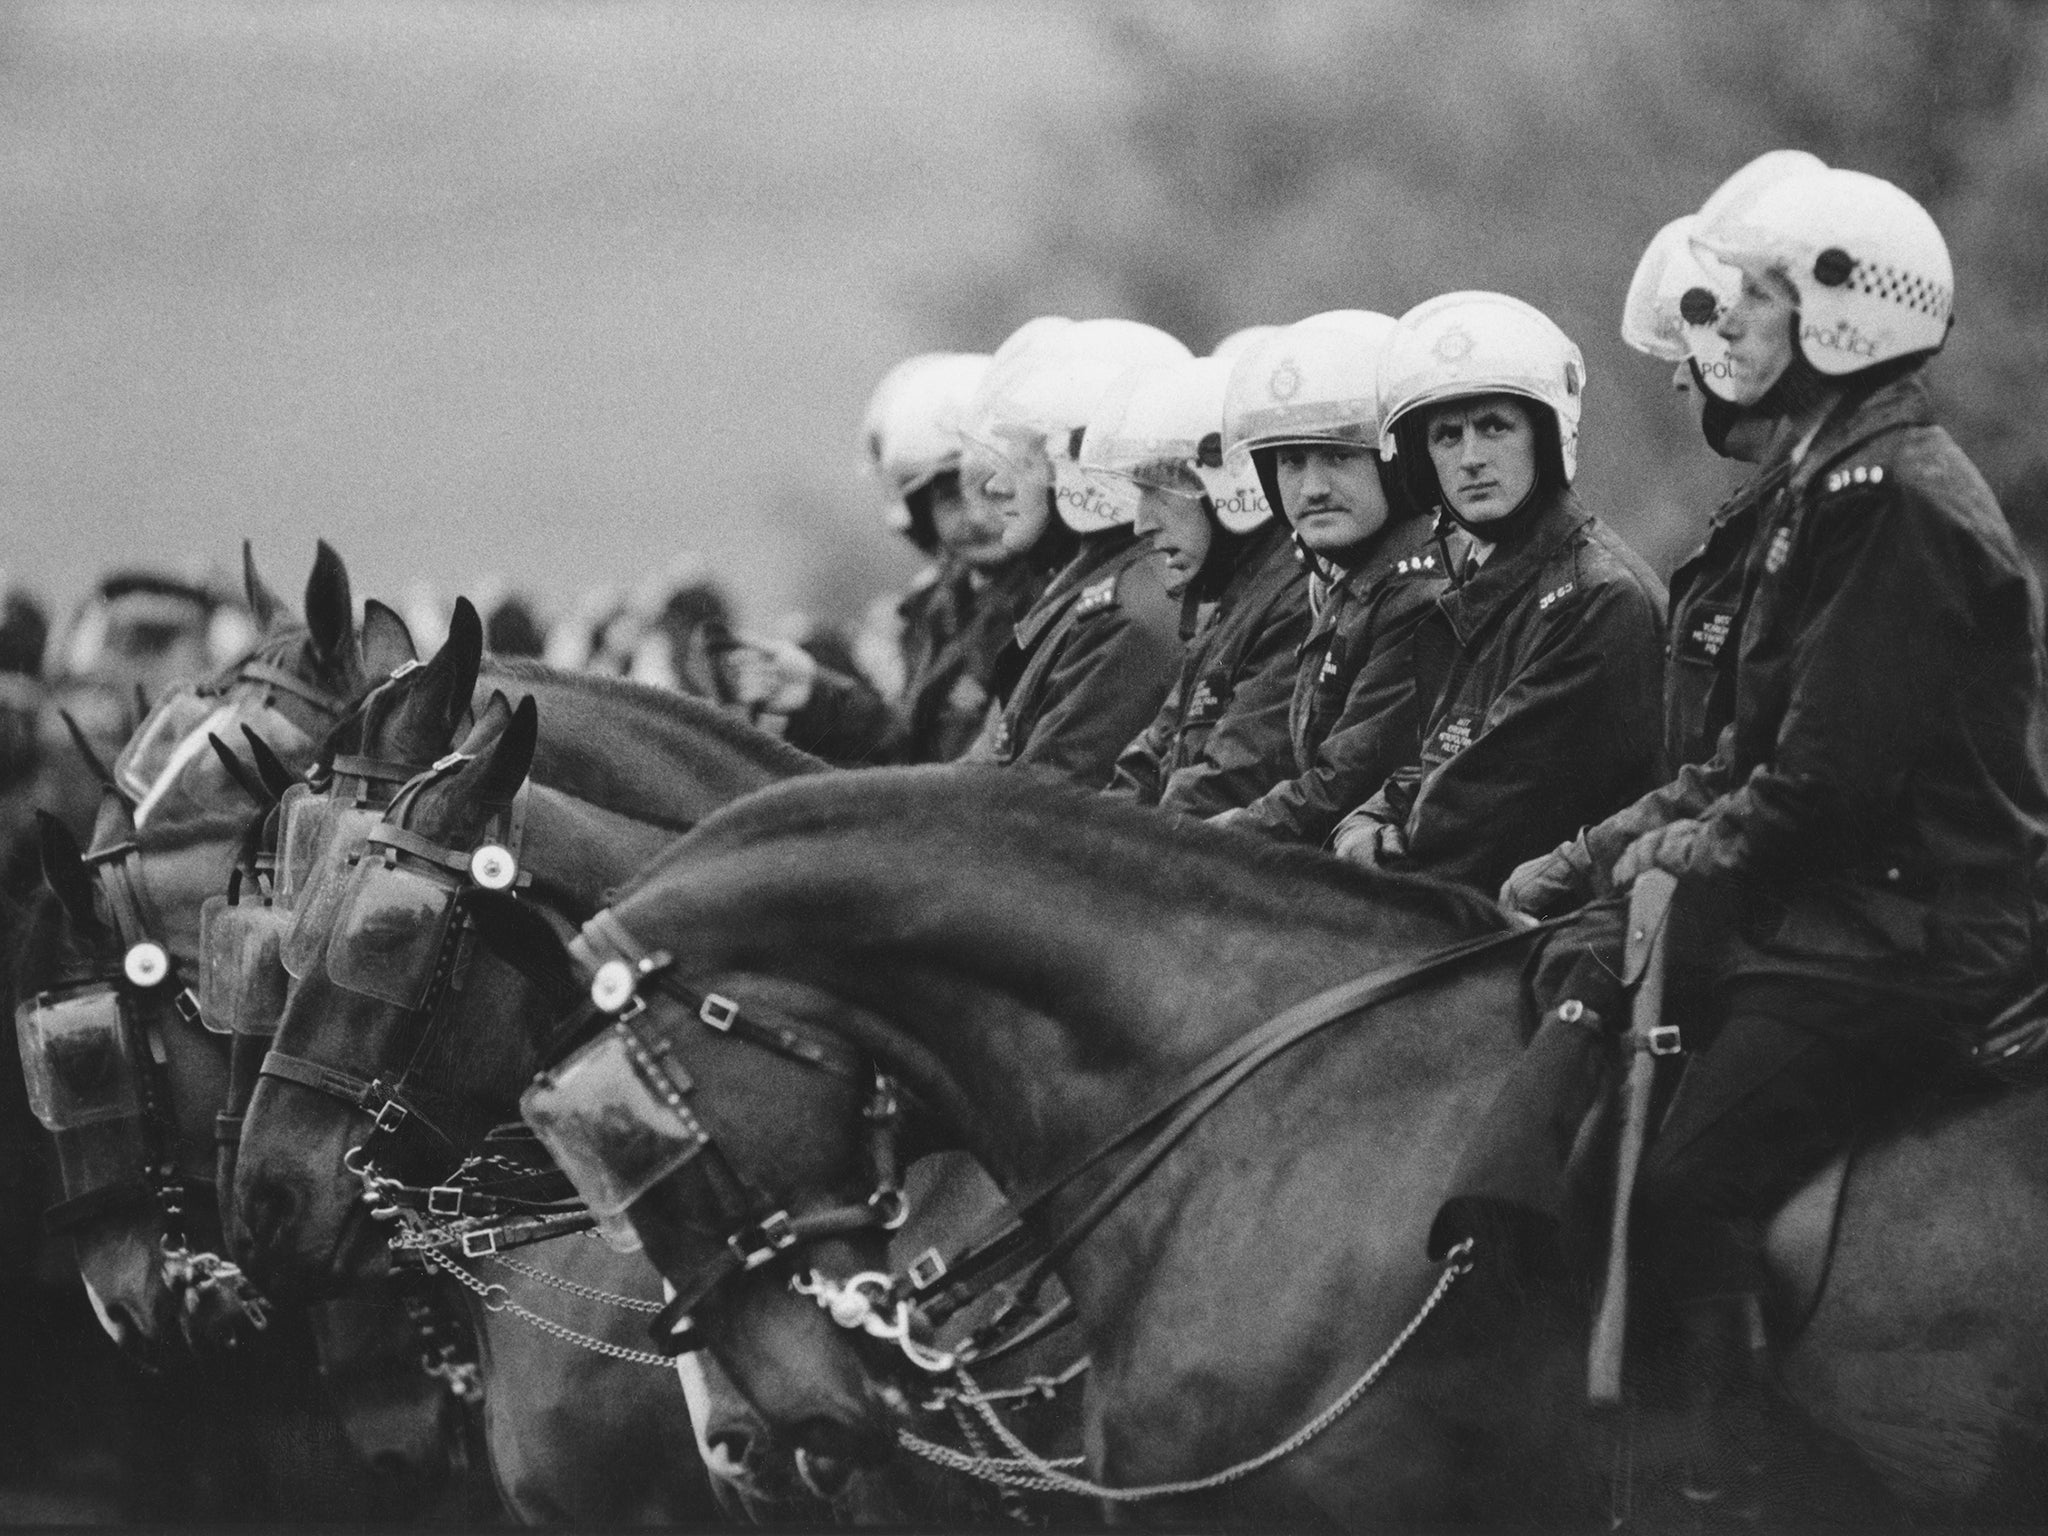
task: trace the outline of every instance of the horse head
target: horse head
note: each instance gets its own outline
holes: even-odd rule
[[[612,911],[594,917],[571,949],[523,903],[485,892],[473,900],[472,915],[483,943],[535,970],[586,975],[599,1011],[581,1010],[564,1029],[593,1037],[527,1092],[524,1110],[616,1245],[644,1248],[677,1293],[666,1319],[673,1343],[707,1351],[779,1443],[802,1452],[805,1484],[815,1493],[842,1493],[850,1470],[886,1460],[911,1412],[910,1398],[881,1351],[864,1359],[863,1336],[836,1324],[817,1298],[855,1276],[886,1274],[888,1236],[903,1211],[897,1177],[903,1102],[854,1041],[878,1027],[863,1011],[799,979],[732,970],[675,979],[660,956],[637,951]]]
[[[374,604],[360,640],[352,622],[347,574],[338,557],[322,543],[307,585],[308,624],[301,625],[262,580],[245,547],[245,581],[263,632],[252,652],[209,682],[167,695],[151,711],[110,768],[86,754],[105,787],[91,851],[84,855],[54,822],[43,826],[44,866],[52,896],[40,907],[19,977],[24,998],[59,990],[80,1004],[71,1020],[94,1032],[139,1099],[136,1114],[59,1111],[55,1133],[67,1199],[55,1214],[70,1234],[101,1319],[124,1348],[151,1353],[179,1338],[194,1346],[226,1343],[262,1315],[260,1302],[218,1253],[222,1243],[212,1189],[215,1125],[225,1086],[227,1042],[200,1010],[202,909],[226,885],[254,815],[262,816],[269,793],[219,742],[258,739],[271,774],[288,774],[311,757],[315,739],[363,686],[368,671],[411,649],[401,622]],[[48,1035],[31,1030],[22,1043],[30,1076],[64,1058],[62,1010],[51,1010]]]

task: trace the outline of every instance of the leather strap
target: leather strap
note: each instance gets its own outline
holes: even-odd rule
[[[1382,968],[1322,992],[1285,1011],[1204,1059],[1109,1139],[1015,1204],[1015,1220],[1022,1225],[1058,1192],[1164,1116],[1173,1116],[1047,1247],[1015,1287],[1006,1314],[1029,1301],[1050,1274],[1208,1112],[1257,1069],[1282,1052],[1328,1026],[1456,972],[1468,962],[1576,921],[1575,913],[1466,940],[1416,960]]]
[[[265,662],[248,661],[237,670],[237,680],[257,681],[298,698],[329,716],[338,718],[347,712],[349,706],[346,701],[324,690],[317,689],[290,672]]]
[[[155,1194],[153,1186],[138,1177],[100,1186],[53,1204],[44,1213],[42,1223],[44,1231],[52,1235],[61,1235],[88,1224],[113,1211],[149,1202]]]

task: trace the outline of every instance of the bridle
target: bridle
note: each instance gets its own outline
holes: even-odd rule
[[[1055,1175],[1017,1197],[994,1235],[969,1240],[951,1257],[927,1249],[901,1277],[868,1272],[839,1283],[817,1272],[795,1278],[794,1289],[818,1300],[840,1324],[892,1341],[923,1371],[945,1371],[966,1360],[988,1361],[1017,1349],[1064,1320],[1061,1309],[1030,1316],[1036,1296],[1053,1272],[1161,1162],[1205,1114],[1268,1061],[1317,1032],[1411,991],[1454,976],[1470,963],[1575,921],[1572,914],[1465,939],[1416,959],[1388,965],[1306,999],[1206,1056],[1155,1096],[1119,1129]],[[644,947],[608,909],[588,922],[570,951],[592,973],[591,1002],[562,1031],[572,1036],[593,1011],[607,1016],[644,1082],[668,1104],[686,1154],[674,1166],[701,1155],[708,1183],[731,1229],[712,1258],[689,1277],[656,1325],[673,1333],[677,1350],[697,1348],[690,1313],[723,1286],[804,1242],[880,1225],[871,1208],[893,1175],[893,1161],[877,1162],[878,1188],[868,1207],[838,1207],[797,1217],[744,1176],[706,1130],[704,1106],[688,1099],[693,1085],[667,1044],[637,1027],[648,986],[680,1004],[706,1028],[777,1052],[847,1082],[888,1084],[878,1069],[837,1041],[750,1019],[727,997],[696,992],[674,978],[672,955]],[[1001,1278],[1021,1267],[1022,1277],[1003,1287],[996,1311],[952,1353],[921,1345],[912,1332],[990,1293],[989,1277]],[[1049,1203],[1082,1176],[1136,1146],[1105,1187],[1049,1237],[1042,1235]],[[549,1139],[534,1110],[555,1076],[544,1073],[528,1096],[527,1117]],[[950,1276],[943,1297],[933,1288]]]
[[[160,1220],[160,1276],[172,1292],[215,1290],[231,1298],[253,1328],[267,1327],[267,1305],[235,1265],[215,1253],[190,1249],[186,1218],[195,1188],[217,1195],[212,1180],[178,1173],[174,1150],[179,1139],[163,1035],[165,1011],[175,1014],[188,1028],[205,1026],[198,995],[173,953],[143,877],[140,833],[132,830],[124,839],[91,848],[83,856],[107,905],[123,953],[118,974],[101,975],[89,988],[118,999],[139,1106],[145,1159],[137,1175],[67,1196],[45,1211],[44,1227],[54,1234],[71,1233],[126,1205],[154,1201]],[[223,697],[239,684],[261,684],[265,707],[281,692],[334,719],[345,713],[348,702],[270,663],[247,659],[222,684],[191,689],[194,698]]]
[[[447,1001],[463,991],[473,944],[472,930],[461,900],[467,888],[504,890],[531,883],[518,861],[526,817],[528,787],[524,782],[509,802],[495,807],[476,845],[460,850],[417,834],[403,825],[422,792],[473,761],[470,755],[452,751],[407,782],[390,804],[383,822],[365,832],[360,848],[345,853],[346,868],[363,873],[363,860],[372,861],[366,879],[381,870],[408,870],[444,889],[438,938],[411,1004],[400,1004],[412,1029],[411,1059],[396,1075],[364,1077],[345,1067],[312,1060],[273,1046],[263,1059],[259,1075],[297,1084],[339,1101],[371,1118],[369,1133],[347,1156],[347,1167],[361,1178],[372,1175],[379,1145],[417,1128],[450,1153],[464,1144],[442,1122],[452,1125],[461,1115],[453,1099],[412,1082],[422,1054],[438,1028]],[[333,977],[333,949],[346,936],[332,931],[326,937],[322,960]],[[323,878],[346,878],[342,858],[333,859]]]
[[[896,1230],[909,1215],[900,1177],[901,1098],[896,1083],[867,1057],[834,1037],[755,1015],[726,994],[697,991],[677,976],[672,954],[642,946],[609,909],[587,921],[569,949],[593,976],[590,999],[557,1030],[552,1055],[609,1044],[622,1051],[633,1072],[670,1115],[676,1138],[668,1172],[692,1162],[698,1165],[715,1202],[722,1234],[709,1257],[681,1282],[669,1277],[676,1293],[652,1328],[659,1348],[674,1355],[703,1347],[693,1323],[694,1312],[738,1277],[796,1255],[810,1244],[859,1232]],[[692,1106],[693,1079],[677,1058],[673,1042],[640,1028],[650,990],[683,1007],[692,1023],[714,1035],[753,1046],[828,1077],[850,1094],[861,1096],[871,1188],[861,1200],[801,1211],[769,1194],[720,1144],[700,1103]],[[543,1072],[525,1098],[526,1115],[561,1160],[561,1146],[537,1111],[560,1081],[565,1068]]]

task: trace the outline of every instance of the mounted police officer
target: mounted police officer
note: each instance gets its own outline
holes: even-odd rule
[[[1178,679],[1152,723],[1121,753],[1109,792],[1123,799],[1202,817],[1247,804],[1291,767],[1287,720],[1299,647],[1309,628],[1306,569],[1254,485],[1241,484],[1224,468],[1221,440],[1229,365],[1214,357],[1168,366],[1130,370],[1115,382],[1090,420],[1079,462],[1112,499],[1121,498],[1136,530],[1165,558],[1167,594],[1181,602],[1181,632],[1187,644]]]
[[[1717,322],[1736,405],[1775,424],[1772,455],[1789,470],[1763,511],[1752,592],[1738,634],[1733,716],[1711,761],[1584,840],[1591,860],[1619,888],[1654,867],[1727,909],[1715,962],[1714,1034],[1695,1054],[1643,1172],[1646,1253],[1680,1312],[1703,1408],[1701,1482],[1726,1486],[1758,1459],[1773,1405],[1752,1355],[1762,1278],[1756,1224],[1863,1127],[1900,1105],[1961,1054],[1972,1025],[2039,980],[2048,833],[2048,771],[2040,757],[2044,665],[2038,585],[1988,487],[1930,413],[1920,370],[1950,329],[1954,277],[1946,244],[1925,209],[1894,185],[1853,171],[1820,169],[1788,177],[1700,224],[1692,239],[1702,255],[1740,270],[1741,291]]]
[[[1428,527],[1381,457],[1377,360],[1394,322],[1391,317],[1351,310],[1322,313],[1275,332],[1247,347],[1233,366],[1225,407],[1225,460],[1241,482],[1229,505],[1253,508],[1261,502],[1276,510],[1312,573],[1313,625],[1298,654],[1288,715],[1288,753],[1270,787],[1242,810],[1223,813],[1216,822],[1320,848],[1343,816],[1419,752],[1420,715],[1409,643],[1414,627],[1442,587],[1445,565]]]
[[[1337,831],[1338,854],[1373,866],[1430,873],[1494,892],[1514,865],[1589,821],[1628,803],[1657,780],[1656,730],[1664,608],[1664,589],[1647,567],[1571,494],[1585,372],[1579,350],[1545,315],[1521,301],[1494,293],[1453,293],[1410,310],[1390,337],[1380,365],[1381,453],[1394,458],[1411,497],[1467,536],[1446,589],[1415,632],[1418,697],[1427,701],[1419,757],[1396,772]]]
[[[1001,515],[1004,547],[1037,569],[1055,572],[1014,631],[992,678],[997,703],[966,761],[1033,767],[1094,791],[1107,785],[1120,750],[1153,718],[1180,668],[1179,604],[1166,592],[1164,558],[1109,511],[1075,462],[1075,441],[1109,384],[1127,368],[1149,362],[1186,362],[1191,354],[1178,341],[1151,327],[1120,320],[1069,321],[1048,316],[1027,324],[1000,348],[964,424],[961,474],[964,492]]]
[[[959,420],[992,361],[985,354],[931,353],[909,358],[886,373],[870,400],[861,436],[867,463],[886,499],[888,524],[934,560],[902,598],[888,604],[885,634],[858,648],[853,663],[836,666],[796,644],[755,639],[735,645],[722,660],[735,702],[783,717],[787,739],[832,760],[852,764],[948,762],[968,750],[986,717],[995,658],[1040,584],[1031,569],[1001,546],[1001,522],[961,494]]]

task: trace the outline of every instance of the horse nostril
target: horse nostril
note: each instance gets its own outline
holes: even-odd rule
[[[707,1436],[706,1442],[712,1460],[717,1463],[712,1469],[715,1473],[729,1476],[745,1468],[753,1449],[753,1436],[743,1430],[734,1429],[713,1432]]]

